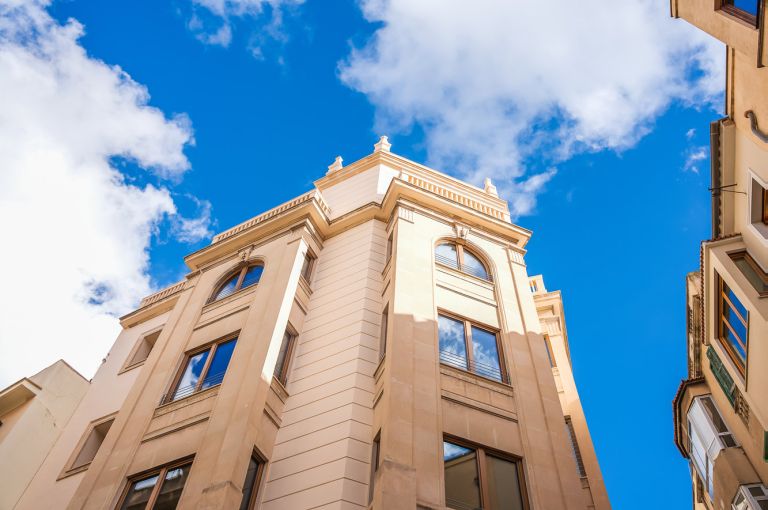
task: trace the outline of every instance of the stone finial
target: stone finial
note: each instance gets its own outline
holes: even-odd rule
[[[391,144],[388,140],[388,136],[381,136],[379,141],[374,145],[374,153],[379,152],[390,152]]]
[[[328,167],[328,174],[335,172],[342,169],[343,165],[343,160],[341,156],[337,156],[333,164],[329,166]]]
[[[496,187],[492,182],[490,178],[485,178],[484,185],[484,191],[489,194],[498,197],[498,192]]]

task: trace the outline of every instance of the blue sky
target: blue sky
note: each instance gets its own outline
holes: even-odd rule
[[[399,1],[276,2],[276,11],[258,1],[170,0],[31,2],[28,12],[10,0],[0,0],[0,18],[22,28],[16,31],[0,23],[0,88],[16,101],[0,105],[0,165],[11,170],[0,176],[0,228],[35,247],[1,261],[6,281],[42,265],[55,250],[62,269],[56,293],[50,334],[43,325],[13,363],[0,364],[0,387],[63,356],[89,376],[118,333],[114,316],[127,312],[139,296],[176,281],[184,274],[183,256],[209,243],[211,235],[306,191],[338,154],[349,163],[369,153],[379,134],[388,134],[396,153],[474,182],[490,174],[519,216],[517,223],[534,231],[527,258],[530,274],[544,273],[547,288],[563,290],[574,371],[614,509],[647,508],[646,497],[638,497],[638,483],[665,497],[663,508],[687,508],[691,504],[688,468],[672,443],[671,399],[685,371],[685,274],[697,268],[699,242],[709,235],[708,123],[721,115],[722,49],[684,24],[669,19],[667,2],[628,1],[608,8],[618,22],[611,28],[582,8],[563,17],[556,33],[536,34],[523,28],[571,7],[560,0],[515,9],[480,2],[472,11],[441,12]],[[9,312],[0,328],[2,348],[24,332],[24,310],[18,299],[0,304]],[[62,340],[60,330],[79,331]],[[74,20],[85,28],[79,38]],[[44,238],[28,237],[39,228]]]

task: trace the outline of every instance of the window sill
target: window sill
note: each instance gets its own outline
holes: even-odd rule
[[[493,281],[485,279],[457,269],[448,265],[442,263],[435,261],[436,268],[437,267],[451,273],[462,277],[476,283],[479,283],[489,288],[493,288]]]
[[[217,300],[209,302],[204,305],[202,309],[202,314],[208,311],[219,307],[236,300],[237,299],[246,295],[250,292],[254,292],[259,286],[259,284],[255,284],[239,290],[229,295]]]
[[[219,384],[197,392],[182,398],[160,404],[155,410],[154,417],[160,416],[179,409],[216,396],[222,384]]]
[[[442,374],[458,377],[468,382],[485,385],[492,385],[491,389],[504,392],[511,392],[513,387],[510,383],[487,377],[477,373],[466,370],[447,364],[440,362],[440,370]]]
[[[88,462],[88,463],[81,466],[75,468],[71,468],[64,471],[56,478],[56,482],[64,479],[86,471],[92,462]]]
[[[117,374],[118,376],[130,371],[136,368],[138,368],[144,365],[146,361],[146,359],[143,360],[126,366],[120,369],[120,370]]]

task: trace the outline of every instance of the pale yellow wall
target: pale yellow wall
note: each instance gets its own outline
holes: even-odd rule
[[[0,508],[13,509],[35,475],[59,436],[67,425],[74,410],[90,385],[83,377],[62,361],[58,361],[30,378],[35,396],[7,415],[0,416],[2,423],[0,441],[0,480],[3,480],[0,492]]]

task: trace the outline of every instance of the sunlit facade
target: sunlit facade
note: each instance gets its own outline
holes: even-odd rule
[[[674,402],[675,441],[682,454],[690,460],[694,509],[768,509],[768,336],[768,238],[768,80],[764,0],[738,1],[671,0],[672,16],[683,18],[726,44],[725,117],[711,124],[712,220],[712,238],[702,242],[699,271],[688,275],[686,281],[688,316],[688,377],[681,384]]]
[[[508,207],[489,180],[480,189],[391,153],[386,137],[381,139],[372,154],[345,167],[339,158],[309,192],[215,236],[211,244],[185,258],[189,271],[184,280],[144,299],[138,309],[121,318],[122,331],[72,417],[24,493],[17,508],[122,509],[196,508],[284,510],[370,508],[374,509],[607,510],[610,505],[574,381],[560,293],[546,290],[542,276],[528,276],[524,250],[532,232],[511,223]]]

